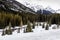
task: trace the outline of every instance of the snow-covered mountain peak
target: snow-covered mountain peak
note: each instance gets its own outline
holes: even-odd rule
[[[49,6],[44,9],[50,11],[53,13],[57,12]]]

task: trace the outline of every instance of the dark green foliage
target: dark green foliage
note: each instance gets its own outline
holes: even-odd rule
[[[49,23],[51,27],[51,24],[58,24],[59,21],[60,23],[60,14],[55,13],[55,14],[43,15],[45,14],[39,14],[38,19],[39,22],[48,22],[48,25]]]
[[[8,26],[9,22],[11,22],[12,27],[16,26],[20,26],[21,21],[23,25],[24,24],[28,24],[27,23],[28,20],[32,22],[33,22],[33,20],[37,19],[35,17],[36,15],[28,13],[24,14],[26,13],[19,13],[21,14],[17,13],[15,14],[12,12],[1,11],[0,14],[0,28],[6,28],[4,27]]]
[[[0,14],[0,28],[4,28],[9,25],[9,22],[11,22],[11,26],[14,27],[15,26],[19,26],[21,21],[20,17],[21,18],[21,16],[19,16],[17,13],[17,15],[9,13],[10,12],[6,12],[2,11]]]

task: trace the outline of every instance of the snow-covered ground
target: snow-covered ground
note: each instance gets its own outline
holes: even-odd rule
[[[60,40],[60,29],[52,29],[53,26],[57,26],[55,24],[51,26],[49,30],[45,30],[44,27],[42,30],[42,26],[36,26],[34,30],[33,28],[33,32],[25,33],[23,33],[23,29],[19,30],[22,32],[18,33],[17,34],[17,30],[12,33],[14,34],[10,35],[1,36],[2,33],[0,31],[0,40]],[[1,29],[0,28],[0,30],[1,30]]]

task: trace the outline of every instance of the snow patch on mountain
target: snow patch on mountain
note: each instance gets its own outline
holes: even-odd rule
[[[49,6],[44,9],[53,13],[57,12],[54,10]]]
[[[46,2],[47,0],[45,2],[43,0],[42,1],[41,0],[22,0],[23,1],[17,0],[18,1],[20,2],[26,6],[32,9],[32,10],[34,10],[35,12],[37,12],[37,10],[40,10],[41,9],[41,10],[47,10],[53,13],[60,13],[59,11],[55,11],[59,9],[55,8],[57,5],[56,6],[55,5],[54,6],[52,4],[50,4],[50,2],[47,4],[47,2]],[[49,4],[49,5],[48,5]],[[53,6],[53,7],[52,6]],[[55,8],[55,9],[54,8]]]

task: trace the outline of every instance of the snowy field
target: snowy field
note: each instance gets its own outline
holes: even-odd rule
[[[14,31],[12,35],[9,35],[1,36],[2,33],[0,32],[0,40],[60,40],[60,29],[52,29],[53,26],[57,26],[55,25],[50,25],[52,26],[48,29],[50,30],[46,30],[43,28],[42,30],[42,26],[36,26],[34,30],[33,28],[33,32],[25,33],[23,33],[23,29],[19,30],[22,32],[18,33],[17,34],[17,30]],[[1,32],[3,30],[0,29]]]

